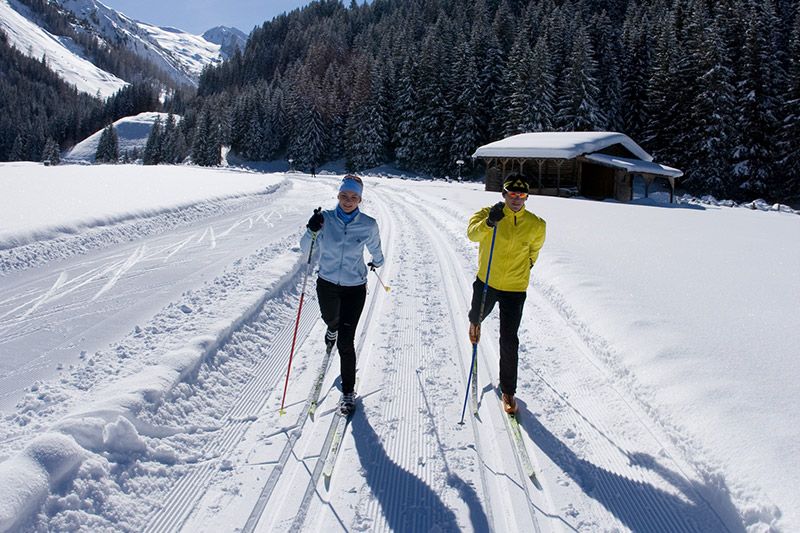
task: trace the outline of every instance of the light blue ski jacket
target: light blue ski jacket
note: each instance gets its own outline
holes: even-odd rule
[[[368,271],[364,261],[364,248],[366,247],[372,257],[372,261],[377,268],[384,264],[378,225],[375,219],[359,211],[353,220],[347,224],[337,216],[334,209],[323,211],[324,223],[317,235],[312,259],[319,258],[319,276],[325,280],[334,284],[345,286],[358,286],[366,283]],[[301,250],[307,255],[312,241],[312,232],[308,229],[300,241]]]

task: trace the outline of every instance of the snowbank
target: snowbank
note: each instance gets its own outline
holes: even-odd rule
[[[66,166],[46,167],[33,163],[1,163],[0,168],[0,233],[0,250],[35,241],[50,239],[63,234],[74,234],[93,227],[104,226],[133,218],[151,216],[159,213],[178,211],[198,202],[268,192],[286,178],[281,174],[268,175],[242,171],[227,171],[221,174],[220,170],[186,166],[160,167],[157,172],[145,172],[141,166],[131,165]]]
[[[88,404],[74,408],[50,429],[51,433],[34,441],[20,454],[0,463],[0,533],[7,531],[29,518],[56,486],[70,483],[83,459],[97,453],[109,459],[127,463],[138,457],[148,457],[157,461],[173,462],[175,457],[165,456],[161,450],[149,448],[143,437],[160,437],[195,430],[189,427],[161,427],[141,420],[139,415],[148,410],[152,410],[180,384],[192,379],[200,365],[209,359],[231,335],[258,312],[267,300],[296,282],[302,263],[298,248],[282,248],[283,252],[267,261],[256,258],[249,264],[240,267],[261,273],[267,284],[266,288],[242,287],[238,291],[226,290],[227,299],[222,299],[218,309],[206,316],[198,314],[186,318],[193,332],[199,330],[206,333],[187,340],[185,346],[155,357],[157,361],[110,383],[94,393]],[[165,333],[172,340],[180,336],[174,323]]]
[[[40,436],[35,440],[19,455],[0,463],[0,532],[10,531],[38,509],[51,490],[55,490],[69,479],[88,455],[71,437],[54,433]]]

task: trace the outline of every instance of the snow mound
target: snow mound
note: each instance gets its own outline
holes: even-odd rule
[[[166,121],[168,114],[158,112],[144,112],[134,116],[124,117],[114,122],[114,126],[117,132],[120,154],[134,150],[143,150],[153,125],[157,118],[161,118],[162,123]],[[102,133],[102,128],[76,145],[65,154],[64,159],[68,162],[94,162],[98,144]]]
[[[86,452],[70,437],[59,434],[46,434],[35,439],[20,455],[0,463],[0,532],[10,531],[36,511],[52,489],[56,488],[72,476],[87,456]]]

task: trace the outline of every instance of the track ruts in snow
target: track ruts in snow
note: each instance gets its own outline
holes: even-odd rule
[[[484,507],[493,509],[494,520],[504,520],[503,524],[494,522],[491,528],[499,530],[541,531],[530,490],[532,486],[514,451],[515,445],[509,432],[503,428],[505,415],[498,400],[492,401],[497,396],[492,392],[482,395],[478,420],[468,412],[466,416],[471,426],[477,455],[481,463],[480,467],[485,493],[499,494],[499,497],[489,497]],[[466,385],[471,355],[466,333],[468,322],[465,310],[469,308],[471,296],[471,277],[461,269],[452,249],[452,243],[447,241],[439,231],[427,224],[419,224],[431,242],[428,249],[434,250],[441,273],[444,290],[454,335],[462,341],[455,344],[462,347],[458,351],[458,360],[461,367],[462,393]],[[493,388],[491,377],[496,369],[489,369],[483,360],[483,344],[493,342],[491,334],[484,334],[479,349],[479,391],[484,391],[486,382]],[[418,207],[423,204],[414,200],[410,201],[406,198],[405,205],[413,205],[417,220],[435,220],[431,213]],[[494,471],[488,463],[493,459],[497,461]],[[507,471],[503,472],[499,468],[517,470],[514,475]],[[501,443],[497,439],[499,434],[506,434]]]
[[[223,426],[211,441],[206,444],[200,454],[204,457],[226,457],[235,447],[270,398],[269,392],[276,388],[286,371],[286,360],[283,355],[289,353],[294,331],[294,320],[284,324],[280,331],[275,335],[263,349],[265,355],[252,372],[252,377],[237,397],[236,401],[224,418]],[[177,481],[166,498],[163,505],[149,520],[145,531],[154,533],[178,531],[189,516],[219,468],[218,461],[207,461],[198,465]],[[296,350],[299,350],[318,318],[316,313],[303,313],[300,322]],[[305,304],[312,306],[316,305],[316,295],[311,291]]]
[[[529,294],[520,334],[521,344],[518,393],[545,414],[533,414],[522,400],[521,424],[536,445],[539,457],[545,456],[545,493],[549,495],[548,514],[574,527],[629,529],[636,531],[730,531],[717,512],[703,493],[702,484],[690,466],[676,457],[673,448],[653,421],[621,392],[601,362],[606,354],[594,353],[604,344],[576,326],[564,310],[565,302],[553,297],[553,288],[543,291],[538,284],[533,286],[538,295]],[[452,257],[453,264],[474,262],[474,251],[463,235],[464,217],[454,211],[434,207],[425,210],[438,228],[437,235],[449,235],[460,258]],[[496,340],[481,339],[487,358],[497,359]],[[430,205],[412,193],[404,192],[418,207]],[[582,372],[570,371],[579,366]],[[570,502],[570,494],[578,497]]]

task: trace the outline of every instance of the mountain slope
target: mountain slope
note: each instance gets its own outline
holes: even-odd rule
[[[221,52],[226,59],[232,55],[237,47],[241,50],[244,50],[247,40],[247,35],[239,29],[222,26],[218,26],[208,30],[203,33],[202,37],[209,42],[221,45]]]
[[[38,58],[46,57],[50,68],[81,91],[92,95],[109,96],[126,84],[156,79],[158,84],[196,86],[201,72],[206,65],[219,63],[237,47],[244,48],[247,36],[235,28],[217,27],[207,32],[209,39],[169,27],[162,27],[134,20],[94,0],[60,0],[49,3],[38,3],[27,0],[0,0],[0,30],[8,34],[11,44],[28,56]]]
[[[187,85],[196,85],[200,73],[207,64],[215,64],[221,62],[223,58],[220,45],[209,41],[200,36],[191,34],[175,28],[157,26],[132,19],[121,13],[114,10],[95,0],[60,0],[61,5],[75,15],[82,25],[92,30],[109,42],[124,44],[126,48],[156,64],[176,82]]]
[[[0,0],[0,29],[8,36],[10,44],[28,56],[45,59],[49,68],[55,72],[63,79],[76,87],[79,91],[92,95],[98,94],[104,98],[110,96],[128,83],[98,68],[81,54],[77,46],[69,39],[51,34],[32,21],[33,17],[26,8],[14,0]]]

